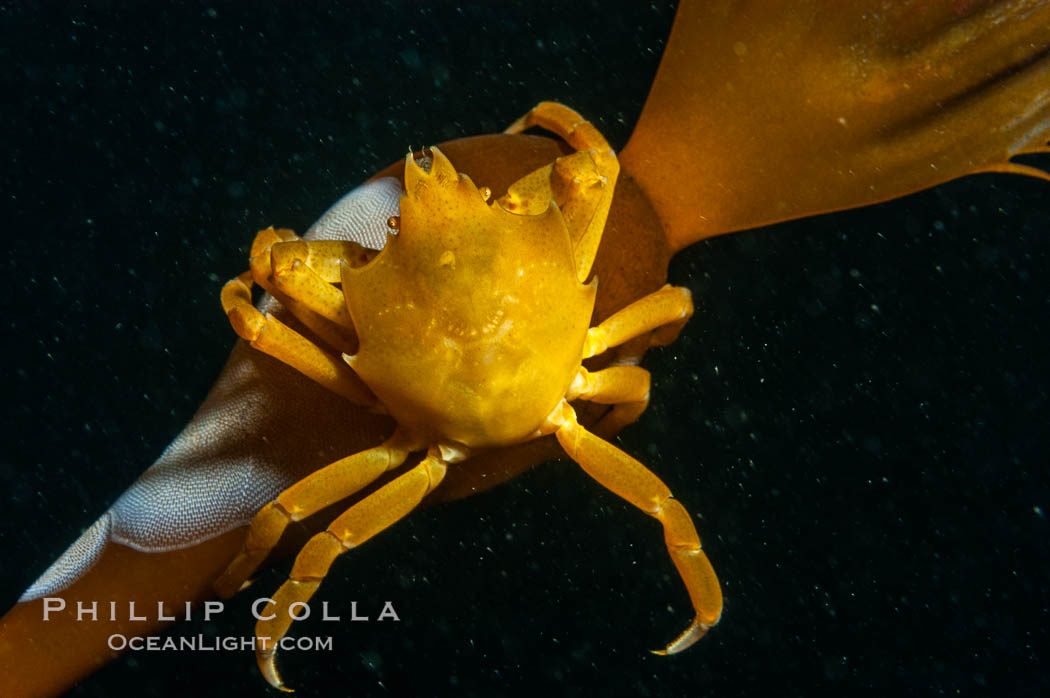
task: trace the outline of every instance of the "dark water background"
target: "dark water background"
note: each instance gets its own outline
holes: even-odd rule
[[[678,343],[647,358],[655,378],[652,408],[620,443],[651,466],[694,514],[727,596],[723,623],[694,649],[671,659],[649,656],[689,621],[688,601],[664,552],[658,525],[593,484],[571,463],[549,463],[493,493],[419,513],[337,564],[317,599],[396,603],[401,624],[298,624],[298,634],[334,634],[335,652],[283,655],[284,677],[304,695],[705,695],[1034,695],[1047,690],[1048,452],[1050,186],[1043,182],[986,175],[873,208],[742,233],[694,246],[674,260],[670,280],[693,288],[699,311]],[[613,11],[548,3],[419,9],[399,2],[320,7],[185,4],[164,9],[93,3],[0,6],[6,237],[0,478],[8,500],[0,530],[5,608],[160,452],[202,400],[234,340],[217,303],[221,283],[242,270],[253,231],[271,223],[303,230],[331,201],[412,146],[499,129],[542,98],[570,103],[622,146],[641,107],[674,13],[671,4],[627,3]],[[72,692],[78,696],[262,695],[266,692],[249,653],[138,653],[109,665]],[[248,607],[234,602],[218,622],[180,624],[175,635],[251,633]],[[275,589],[286,566],[262,576],[259,589]]]

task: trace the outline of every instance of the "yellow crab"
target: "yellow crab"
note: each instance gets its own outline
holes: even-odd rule
[[[631,423],[646,407],[649,389],[649,372],[630,364],[589,372],[581,362],[640,335],[650,335],[652,345],[670,343],[693,312],[689,290],[668,286],[638,300],[591,328],[597,278],[585,284],[601,238],[620,167],[604,136],[576,112],[557,103],[541,103],[507,130],[513,133],[538,125],[560,135],[575,151],[517,181],[499,200],[458,172],[437,147],[406,158],[399,216],[388,221],[393,231],[378,254],[351,242],[301,240],[289,231],[262,230],[253,244],[251,270],[225,285],[222,304],[239,336],[351,401],[392,415],[398,427],[384,443],[327,465],[287,489],[255,515],[242,549],[214,586],[222,597],[236,593],[275,546],[288,525],[348,497],[405,462],[411,452],[427,451],[422,461],[349,508],[301,548],[288,579],[274,595],[275,607],[256,627],[258,666],[271,685],[287,691],[274,665],[276,644],[292,624],[290,609],[312,597],[335,558],[401,519],[441,482],[447,470],[480,449],[510,445],[553,433],[567,454],[595,480],[663,523],[667,549],[690,595],[696,614],[688,628],[659,654],[674,653],[689,647],[720,619],[721,589],[686,510],[643,464],[581,426],[569,401],[583,399],[611,405],[616,424]],[[272,292],[321,340],[317,343],[252,306],[250,291],[253,281]]]

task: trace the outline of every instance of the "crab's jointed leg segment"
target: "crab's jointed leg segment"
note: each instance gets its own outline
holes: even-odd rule
[[[251,246],[250,263],[252,280],[278,300],[299,320],[331,347],[343,352],[353,353],[357,347],[357,336],[342,296],[329,282],[339,281],[338,270],[342,263],[359,266],[367,262],[374,253],[353,242],[335,241],[304,241],[291,230],[270,228],[259,231]]]
[[[595,127],[578,113],[566,106],[555,102],[542,102],[506,129],[505,133],[519,133],[533,126],[542,127],[558,135],[578,152],[558,158],[552,164],[527,175],[513,184],[498,202],[505,210],[533,215],[543,212],[552,199],[560,207],[572,240],[578,280],[586,281],[599,246],[612,199],[619,170],[619,162],[607,141]]]
[[[617,433],[624,427],[636,421],[646,409],[649,403],[650,375],[648,371],[638,366],[615,366],[591,373],[581,366],[566,396],[566,400],[570,401],[578,398],[601,404],[614,404],[613,409],[600,420],[600,433]]]
[[[260,669],[270,684],[279,689],[288,691],[275,667],[276,645],[286,633],[293,621],[289,611],[293,603],[306,603],[318,588],[333,561],[342,553],[361,544],[398,521],[413,510],[425,496],[442,481],[447,467],[438,448],[433,447],[419,464],[351,507],[329,525],[328,529],[312,537],[298,554],[289,577],[272,598],[275,603],[264,610],[265,614],[256,626],[255,634],[262,642],[256,653]]]
[[[306,308],[342,328],[353,332],[353,324],[342,292],[323,277],[305,260],[310,257],[309,243],[305,241],[277,243],[270,248],[270,263],[273,283],[285,296],[293,298]],[[328,270],[335,265],[335,273],[339,273],[337,264],[323,264],[322,268]]]
[[[227,283],[222,290],[221,297],[222,305],[235,332],[254,347],[292,367],[324,387],[356,404],[367,407],[376,406],[377,400],[373,393],[345,363],[341,358],[328,353],[270,314],[264,315],[251,303],[252,272],[246,272]]]
[[[590,329],[582,351],[584,359],[600,354],[610,347],[617,346],[633,338],[654,330],[650,343],[657,347],[672,342],[693,313],[692,293],[686,288],[666,285],[661,289],[635,301],[606,319],[596,327]]]
[[[271,249],[273,245],[289,241],[301,240],[291,229],[275,229],[271,226],[258,232],[253,240],[249,254],[249,263],[251,272],[250,279],[271,295],[283,297],[284,296],[272,283]]]
[[[363,266],[377,254],[377,250],[370,250],[353,241],[335,240],[305,240],[299,239],[274,244],[271,248],[273,268],[287,267],[296,260],[301,261],[326,283],[337,283],[341,281],[341,266],[344,262],[352,267]]]
[[[381,445],[352,455],[334,462],[316,471],[284,490],[277,498],[266,505],[255,515],[241,550],[213,586],[220,598],[228,598],[239,590],[275,547],[287,526],[292,522],[299,521],[359,491],[387,471],[395,469],[403,463],[409,452],[409,446],[396,431],[393,436]]]
[[[564,400],[548,419],[558,440],[568,455],[600,484],[660,521],[663,526],[668,552],[689,594],[695,613],[693,622],[659,654],[672,654],[686,649],[703,636],[720,619],[722,608],[722,595],[717,577],[708,559],[702,550],[696,530],[689,515],[663,482],[642,464],[613,445],[601,439],[580,426],[571,407]]]
[[[648,401],[650,382],[650,375],[648,371],[638,366],[615,366],[601,370],[592,372],[580,367],[565,399],[570,401],[579,398],[602,404],[614,404]]]
[[[546,101],[539,103],[528,112],[506,128],[504,132],[510,134],[521,133],[531,127],[536,126],[555,133],[577,151],[594,149],[599,150],[610,150],[608,142],[594,126],[577,112],[569,107],[557,102]]]

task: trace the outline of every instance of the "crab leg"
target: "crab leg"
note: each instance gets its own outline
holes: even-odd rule
[[[381,445],[352,455],[334,462],[312,473],[283,491],[277,498],[264,506],[254,517],[240,552],[212,586],[221,598],[228,598],[237,592],[274,548],[289,524],[303,519],[359,491],[387,471],[395,469],[403,463],[411,447],[396,431],[393,436]]]
[[[591,373],[581,366],[566,396],[566,400],[570,401],[578,398],[601,404],[614,404],[613,409],[601,419],[599,432],[614,434],[627,425],[636,421],[645,410],[649,403],[650,373],[639,366],[615,366]]]
[[[353,266],[360,266],[368,260],[368,251],[353,242],[335,241],[304,241],[291,230],[269,228],[258,232],[252,244],[250,255],[251,279],[284,305],[293,315],[330,346],[341,352],[354,353],[357,348],[357,336],[345,305],[345,300],[339,291],[325,282],[332,281],[333,269],[337,275],[340,262],[344,261]]]
[[[684,287],[666,286],[633,302],[606,319],[596,327],[589,329],[583,351],[584,360],[647,332],[654,331],[650,341],[654,347],[672,343],[693,313],[693,305],[690,291]]]
[[[288,692],[275,667],[276,647],[294,621],[290,613],[292,604],[307,602],[314,594],[335,558],[348,550],[361,544],[398,521],[415,508],[424,497],[440,483],[446,473],[446,464],[437,448],[431,448],[426,457],[416,466],[351,507],[329,525],[328,529],[311,538],[297,556],[288,579],[273,596],[274,605],[266,607],[268,612],[256,625],[255,634],[261,642],[256,651],[259,668],[271,686]]]
[[[343,293],[329,282],[340,281],[339,260],[347,258],[337,256],[342,251],[353,256],[360,254],[361,247],[354,243],[342,243],[347,249],[340,250],[338,245],[324,244],[323,254],[327,255],[322,259],[322,245],[317,245],[311,250],[311,243],[301,240],[274,244],[270,249],[272,277],[274,285],[287,296],[294,298],[305,307],[346,330],[353,332],[353,325]],[[309,262],[312,258],[318,265],[319,269]]]
[[[289,265],[296,260],[301,261],[326,283],[337,283],[341,281],[341,264],[346,263],[353,267],[363,266],[376,254],[376,250],[370,250],[355,242],[342,240],[307,240],[297,239],[273,244],[271,249],[273,269]]]
[[[572,240],[578,280],[582,283],[587,279],[602,237],[620,168],[614,152],[602,134],[576,111],[556,102],[541,102],[504,131],[508,133],[519,133],[533,126],[539,126],[558,135],[578,152],[557,158],[553,164],[533,172],[511,185],[498,203],[508,211],[532,214],[541,213],[553,199],[561,209]]]
[[[375,405],[377,401],[371,391],[341,359],[326,352],[270,314],[264,315],[251,304],[251,272],[246,272],[225,284],[221,294],[222,305],[235,331],[254,347],[292,367],[326,388],[361,406],[370,407]]]
[[[564,104],[548,101],[539,103],[528,112],[506,128],[504,132],[510,134],[520,133],[533,126],[541,127],[558,135],[576,150],[611,150],[607,141],[597,129],[577,112]]]
[[[705,634],[720,619],[722,608],[722,594],[716,574],[703,551],[695,528],[687,511],[673,496],[665,484],[642,464],[616,447],[594,435],[579,425],[571,407],[564,400],[548,419],[548,424],[553,427],[557,439],[569,456],[600,484],[660,521],[663,526],[667,549],[688,592],[695,611],[694,620],[680,635],[657,654],[673,654],[688,648]]]

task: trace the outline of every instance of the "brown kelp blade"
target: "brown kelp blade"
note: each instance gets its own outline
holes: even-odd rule
[[[1009,160],[1018,153],[1045,152],[1050,133],[1050,1],[981,2],[964,0],[911,0],[704,2],[682,1],[660,68],[639,122],[620,159],[626,169],[650,195],[676,250],[706,237],[798,217],[883,201],[970,173],[1008,171],[1048,178],[1045,172]]]

